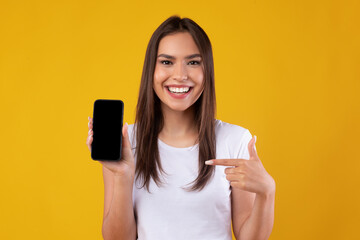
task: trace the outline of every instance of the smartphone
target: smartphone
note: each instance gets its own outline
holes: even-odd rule
[[[94,160],[105,161],[103,160],[117,161],[121,159],[122,143],[122,137],[123,115],[124,105],[123,101],[119,100],[103,99],[98,99],[94,102],[93,117],[93,141],[91,147],[91,158]]]

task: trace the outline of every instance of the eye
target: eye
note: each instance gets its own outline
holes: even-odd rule
[[[190,61],[189,64],[192,65],[198,65],[201,63],[198,61]]]
[[[160,61],[163,65],[167,65],[171,64],[171,62],[167,60],[162,60],[164,61]]]

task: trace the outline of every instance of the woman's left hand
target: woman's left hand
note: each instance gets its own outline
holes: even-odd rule
[[[213,165],[232,166],[225,169],[226,178],[230,181],[231,186],[234,188],[239,188],[239,189],[256,193],[260,195],[267,195],[275,192],[275,182],[273,178],[268,174],[256,152],[255,148],[256,136],[249,141],[248,146],[249,153],[250,159],[214,159],[204,162],[208,165]]]

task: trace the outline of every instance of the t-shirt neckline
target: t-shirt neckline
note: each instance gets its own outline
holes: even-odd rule
[[[165,148],[172,150],[179,150],[177,151],[186,150],[192,150],[198,146],[198,143],[192,146],[180,148],[178,147],[171,146],[162,141],[158,138],[158,141],[159,145],[163,146]]]

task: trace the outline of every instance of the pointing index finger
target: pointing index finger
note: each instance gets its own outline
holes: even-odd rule
[[[230,166],[240,166],[241,162],[242,159],[212,159],[204,162],[206,163],[204,164],[209,165],[213,165]]]

